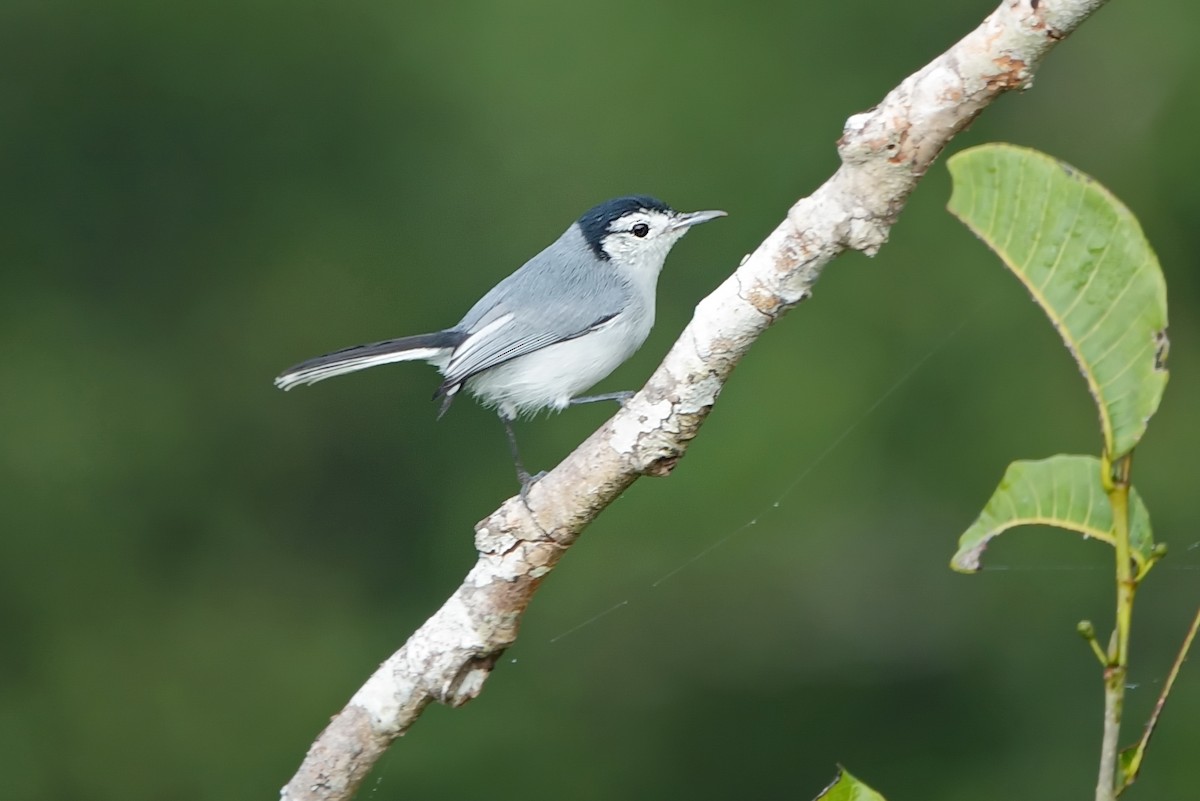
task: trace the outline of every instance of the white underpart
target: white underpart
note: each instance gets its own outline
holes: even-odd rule
[[[546,408],[561,410],[574,398],[606,377],[644,342],[653,324],[653,307],[645,314],[623,313],[583,336],[557,343],[503,363],[466,380],[466,388],[484,404],[511,418]]]

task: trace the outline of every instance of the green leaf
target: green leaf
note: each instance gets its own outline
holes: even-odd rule
[[[1102,480],[1102,463],[1096,456],[1058,455],[1041,461],[1018,461],[1010,464],[1002,480],[977,520],[960,538],[958,550],[951,561],[951,568],[963,572],[974,572],[979,569],[981,555],[992,539],[1008,529],[1023,525],[1050,525],[1074,531],[1084,536],[1113,544],[1113,514]],[[1144,566],[1154,546],[1148,511],[1137,492],[1130,488],[1130,542],[1132,555],[1140,567]]]
[[[1139,441],[1158,406],[1166,383],[1167,323],[1166,288],[1159,264],[1134,215],[1100,184],[1071,167],[1037,151],[1000,143],[972,148],[956,154],[947,162],[955,185],[947,208],[999,255],[1044,309],[1079,365],[1099,409],[1105,449],[1112,462],[1129,452]]]
[[[885,801],[884,797],[851,775],[839,765],[838,774],[833,782],[820,793],[814,801]]]

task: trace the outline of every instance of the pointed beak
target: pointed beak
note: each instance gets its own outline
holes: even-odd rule
[[[681,229],[687,229],[695,225],[702,223],[721,217],[727,216],[726,211],[716,210],[706,210],[678,215],[671,224],[671,228],[676,230]]]

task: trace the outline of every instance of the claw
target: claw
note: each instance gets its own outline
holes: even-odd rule
[[[636,394],[634,391],[619,391],[615,392],[591,396],[586,396],[574,398],[568,402],[572,405],[576,405],[595,402],[608,401],[618,401],[622,407]]]

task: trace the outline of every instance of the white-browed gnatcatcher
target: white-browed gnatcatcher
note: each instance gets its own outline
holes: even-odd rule
[[[512,423],[517,416],[548,408],[560,410],[573,403],[627,399],[632,393],[577,396],[610,374],[642,345],[654,324],[657,280],[669,250],[692,226],[726,215],[723,211],[676,212],[660,201],[644,195],[611,199],[587,211],[554,242],[485,294],[457,325],[441,331],[355,346],[304,361],[281,374],[274,383],[284,389],[387,363],[422,359],[436,366],[444,378],[434,397],[442,400],[439,418],[464,386],[485,405],[496,409],[505,427],[524,496],[532,481],[518,454]]]

